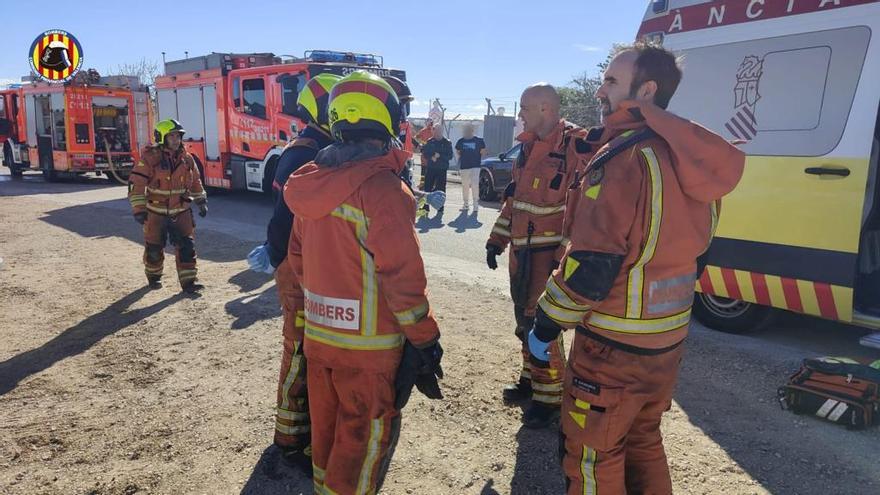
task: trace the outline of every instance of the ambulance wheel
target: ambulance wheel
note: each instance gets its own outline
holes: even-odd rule
[[[773,308],[759,305],[739,300],[731,299],[709,294],[697,293],[694,300],[693,313],[696,318],[707,327],[723,332],[737,334],[743,334],[755,332],[767,326],[771,321],[774,314]]]
[[[497,199],[498,195],[494,188],[494,184],[491,175],[484,170],[480,172],[479,185],[479,198],[483,201],[493,201]]]

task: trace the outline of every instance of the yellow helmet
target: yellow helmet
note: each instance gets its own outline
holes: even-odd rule
[[[328,119],[327,110],[329,98],[329,94],[332,88],[342,77],[333,74],[325,73],[316,76],[307,81],[297,98],[297,106],[298,114],[306,120],[312,122],[328,131],[330,130]]]
[[[176,119],[166,119],[160,121],[155,125],[154,132],[154,138],[157,144],[164,144],[165,138],[170,132],[179,132],[182,137],[186,132],[182,125]]]
[[[340,80],[331,90],[328,110],[330,127],[333,137],[340,141],[361,137],[365,137],[385,140],[398,137],[399,129],[400,103],[393,88],[379,76],[358,69]]]

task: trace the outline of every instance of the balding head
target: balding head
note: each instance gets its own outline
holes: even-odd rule
[[[523,121],[525,131],[538,133],[539,137],[543,137],[550,133],[560,119],[560,113],[561,103],[559,94],[553,86],[545,82],[540,82],[530,86],[521,94],[519,118]]]

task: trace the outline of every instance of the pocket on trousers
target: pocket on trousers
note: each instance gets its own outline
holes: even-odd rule
[[[624,388],[617,386],[609,386],[578,377],[574,375],[566,384],[563,400],[562,415],[562,428],[566,437],[571,440],[599,451],[608,451],[621,440],[618,431],[619,414]]]

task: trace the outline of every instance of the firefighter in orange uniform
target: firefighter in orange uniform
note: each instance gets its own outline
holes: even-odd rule
[[[639,44],[618,53],[606,70],[597,97],[603,106],[605,144],[592,158],[567,217],[571,242],[540,299],[534,328],[529,334],[529,346],[535,367],[548,365],[547,347],[554,344],[561,329],[577,328],[566,373],[561,422],[563,462],[569,494],[671,493],[671,483],[660,431],[661,415],[670,407],[688,326],[700,256],[707,250],[717,221],[721,198],[735,188],[743,171],[744,155],[716,134],[665,111],[682,76],[674,55],[662,48]]]
[[[309,79],[297,97],[297,113],[307,124],[295,139],[286,146],[279,159],[273,190],[276,194],[274,211],[267,228],[267,240],[248,254],[248,261],[252,270],[274,275],[283,313],[283,346],[281,367],[276,397],[276,413],[274,443],[279,449],[282,460],[310,476],[312,471],[310,440],[311,436],[306,378],[307,368],[302,349],[304,326],[301,292],[287,255],[293,220],[293,216],[283,197],[283,186],[294,171],[314,159],[318,151],[332,143],[327,115],[327,106],[330,90],[341,76],[325,73]]]
[[[521,339],[523,362],[519,382],[504,389],[504,401],[511,402],[532,399],[523,417],[524,426],[539,428],[548,426],[559,411],[562,395],[562,381],[565,364],[562,336],[551,347],[551,365],[547,368],[536,369],[530,366],[528,349],[525,338],[533,323],[537,301],[549,276],[557,265],[565,240],[562,233],[567,194],[578,173],[585,165],[591,148],[585,140],[588,132],[560,118],[560,99],[555,89],[548,84],[540,83],[527,88],[522,94],[520,115],[526,130],[517,138],[522,144],[522,150],[513,166],[511,183],[506,190],[501,212],[493,228],[486,246],[488,267],[497,269],[496,257],[512,244],[509,260],[510,284],[516,322],[515,334]]]
[[[154,289],[161,287],[164,259],[164,247],[169,240],[176,248],[176,261],[179,283],[185,292],[194,292],[203,288],[197,281],[196,254],[194,246],[194,222],[191,207],[192,202],[196,202],[201,218],[207,215],[207,197],[200,178],[200,172],[193,158],[183,147],[182,140],[185,130],[175,119],[166,119],[157,123],[154,132],[156,144],[145,148],[139,161],[132,171],[129,180],[129,198],[135,220],[144,226],[145,251],[143,261],[149,286]]]
[[[319,152],[314,162],[299,169],[289,180],[283,194],[295,217],[288,255],[304,295],[305,331],[304,351],[309,364],[308,383],[312,429],[312,448],[315,492],[341,494],[376,493],[381,487],[400,429],[400,411],[414,386],[431,398],[441,398],[437,378],[442,376],[438,327],[426,295],[426,279],[415,228],[415,201],[408,187],[399,176],[409,155],[391,144],[398,133],[399,102],[391,86],[377,76],[357,70],[334,85],[330,95],[329,119],[336,143]]]

